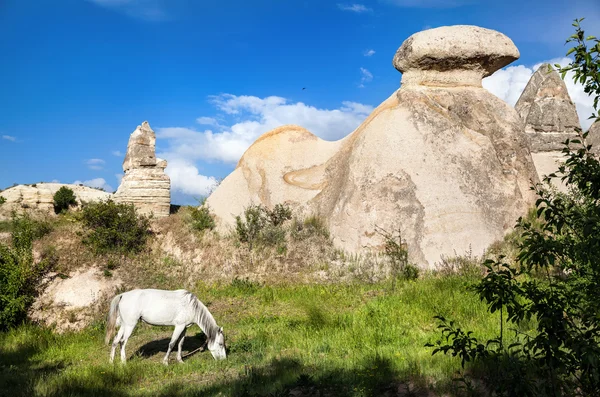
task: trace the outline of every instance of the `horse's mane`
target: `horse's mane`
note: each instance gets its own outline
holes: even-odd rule
[[[192,293],[186,290],[185,297],[190,300],[188,301],[194,311],[196,318],[197,323],[200,325],[209,340],[211,340],[215,338],[219,329],[219,328],[216,322],[206,306]]]

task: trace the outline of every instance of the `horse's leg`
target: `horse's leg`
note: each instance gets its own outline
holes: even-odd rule
[[[184,328],[181,334],[180,339],[178,345],[177,361],[180,363],[183,363],[182,356],[182,348],[185,337],[186,332],[186,328]]]
[[[168,365],[169,356],[174,346],[182,332],[185,330],[185,324],[181,324],[183,325],[176,325],[170,342],[168,348],[167,352],[163,360],[163,364]]]
[[[128,339],[130,336],[132,332],[135,327],[135,323],[134,325],[123,325],[121,329],[124,329],[122,342],[121,347],[121,362],[124,363],[126,362],[126,357],[125,350]]]
[[[120,327],[117,333],[117,334],[113,340],[111,349],[110,358],[110,362],[111,364],[114,360],[115,352],[117,346],[120,342],[123,335],[124,330],[123,327]]]

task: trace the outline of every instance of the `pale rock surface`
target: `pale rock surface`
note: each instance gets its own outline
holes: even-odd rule
[[[587,137],[586,142],[588,145],[592,145],[592,153],[599,154],[600,152],[600,120],[596,120],[589,128]]]
[[[350,135],[338,142],[326,142],[298,126],[284,126],[263,135],[245,153],[234,170],[206,201],[217,217],[221,229],[233,226],[235,216],[251,203],[272,206],[283,201],[304,214],[318,214],[326,219],[335,243],[341,248],[353,252],[383,249],[383,239],[376,231],[376,226],[391,231],[399,228],[408,245],[410,260],[424,267],[430,267],[444,255],[452,255],[470,250],[480,253],[514,226],[515,220],[535,202],[534,194],[528,187],[538,179],[521,121],[514,109],[481,87],[481,79],[518,58],[518,51],[510,39],[495,31],[472,26],[453,26],[433,29],[415,34],[405,41],[394,58],[394,66],[403,72],[402,86],[385,101]]]
[[[130,135],[126,156],[123,163],[124,176],[118,189],[114,196],[115,202],[133,204],[140,214],[147,215],[152,214],[156,217],[165,217],[169,215],[170,205],[170,179],[164,171],[167,165],[166,161],[155,156],[155,134],[146,120]]]
[[[580,139],[577,130],[581,128],[575,106],[569,95],[565,84],[558,73],[548,64],[542,64],[532,76],[516,104],[515,108],[525,123],[525,130],[530,140],[532,156],[540,179],[556,171],[565,156],[561,153],[566,139]],[[556,178],[551,181],[560,191],[566,191],[566,185]]]
[[[0,193],[6,200],[5,204],[0,205],[0,220],[5,219],[9,219],[12,211],[22,212],[29,209],[39,211],[50,214],[54,214],[54,195],[62,186],[66,186],[74,192],[78,205],[76,208],[80,208],[82,203],[105,200],[111,197],[113,194],[101,190],[80,185],[71,184],[49,183],[37,183],[36,186],[26,185],[19,185],[6,189]]]
[[[30,314],[32,319],[48,325],[56,325],[59,331],[80,329],[88,325],[94,306],[113,296],[116,290],[122,283],[120,279],[114,276],[109,278],[104,276],[101,271],[94,268],[78,270],[65,279],[50,274],[42,294],[38,297],[34,303]]]

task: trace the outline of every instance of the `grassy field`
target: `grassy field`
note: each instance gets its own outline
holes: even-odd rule
[[[173,328],[153,327],[140,323],[129,340],[127,365],[108,365],[109,347],[104,345],[104,323],[99,321],[81,332],[58,335],[35,326],[24,326],[0,335],[0,394],[10,396],[185,396],[237,395],[309,396],[316,395],[355,396],[386,395],[457,395],[456,385],[451,380],[460,368],[459,358],[432,354],[424,343],[436,341],[439,335],[433,315],[440,314],[453,319],[483,338],[495,337],[498,327],[498,316],[491,316],[475,296],[464,289],[468,278],[455,276],[445,277],[426,276],[416,281],[399,282],[392,292],[390,283],[371,284],[363,283],[347,284],[261,285],[242,280],[224,284],[197,285],[194,291],[207,305],[225,332],[229,355],[226,361],[216,362],[208,351],[190,355],[183,364],[176,364],[174,353],[168,368],[161,364]],[[188,332],[183,350],[190,351],[202,345],[203,337],[199,328],[193,326]]]

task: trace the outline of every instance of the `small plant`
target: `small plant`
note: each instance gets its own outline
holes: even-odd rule
[[[138,253],[144,248],[149,232],[149,221],[147,217],[138,215],[133,205],[131,204],[116,203],[110,199],[105,201],[90,203],[82,209],[81,219],[84,225],[90,230],[84,237],[83,242],[91,247],[96,254],[115,253],[123,255]]]
[[[376,230],[384,239],[384,253],[390,262],[392,279],[392,290],[395,289],[395,283],[398,278],[401,278],[405,280],[413,280],[417,279],[419,275],[419,271],[418,267],[408,262],[408,247],[406,242],[402,239],[400,230],[395,234],[387,231],[381,228],[376,228]]]
[[[72,189],[71,189],[63,185],[53,196],[54,204],[54,209],[57,214],[68,210],[72,206],[77,205],[76,197]]]
[[[436,271],[443,276],[454,275],[465,276],[471,278],[476,278],[481,277],[484,273],[485,268],[482,264],[483,260],[473,254],[471,246],[466,253],[462,255],[457,255],[456,251],[454,256],[441,255],[440,262],[435,263]]]
[[[292,217],[292,212],[290,208],[286,205],[282,204],[276,204],[272,210],[267,212],[268,214],[271,225],[276,226],[274,227],[281,226],[286,220],[290,220]]]
[[[317,215],[311,215],[302,220],[294,218],[291,229],[291,233],[292,237],[296,240],[303,240],[312,236],[321,236],[329,240],[330,234],[325,221],[323,218]]]
[[[7,200],[6,199],[4,196],[0,196],[0,205],[4,204]]]
[[[192,228],[198,231],[202,232],[206,230],[212,230],[216,227],[214,217],[211,213],[209,206],[205,204],[199,207],[191,207],[190,213],[191,217],[191,224]]]

